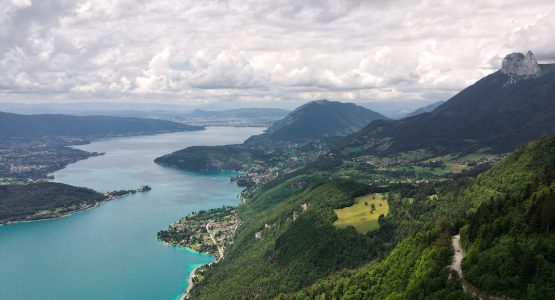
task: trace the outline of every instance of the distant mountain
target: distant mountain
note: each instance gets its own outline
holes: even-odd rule
[[[459,93],[432,112],[422,114],[396,121],[376,121],[360,131],[347,138],[346,144],[352,146],[363,146],[370,151],[393,152],[421,148],[435,149],[441,151],[459,151],[463,149],[475,150],[481,148],[488,147],[496,151],[507,151],[536,138],[555,133],[555,64],[538,65],[532,53],[525,55],[518,53],[509,55],[504,59],[502,69],[482,79]]]
[[[446,102],[444,101],[439,101],[428,105],[421,107],[410,113],[406,115],[406,117],[410,117],[421,114],[426,112],[430,112],[434,110],[442,104]]]
[[[270,148],[279,152],[289,143],[304,142],[321,138],[326,138],[349,134],[358,130],[374,120],[385,119],[382,115],[351,103],[344,103],[325,100],[318,100],[303,105],[269,127],[265,133],[251,137],[241,145],[234,145],[203,147],[193,146],[157,158],[155,162],[164,165],[193,170],[243,170],[243,166],[251,164],[255,161],[264,161],[272,158],[264,153]]]
[[[149,119],[122,117],[100,116],[86,116],[52,115],[48,114],[38,115],[25,115],[0,112],[0,137],[5,138],[15,137],[34,138],[48,136],[96,137],[145,134],[182,131],[201,130],[202,127],[187,125],[169,121]]]
[[[289,111],[281,109],[273,108],[241,108],[239,109],[225,110],[217,111],[213,111],[197,109],[188,115],[187,118],[205,118],[203,119],[212,118],[242,118],[265,119],[280,119],[284,117]]]
[[[359,130],[373,121],[387,119],[383,115],[352,103],[344,103],[335,101],[323,100],[318,100],[307,103],[294,110],[282,119],[270,126],[264,134],[250,138],[245,144],[256,143],[262,140],[267,140],[275,142],[296,142],[310,139],[346,135],[355,132]]]
[[[110,103],[108,108],[105,103],[88,103],[44,103],[32,104],[10,103],[2,103],[2,111],[11,113],[24,114],[59,114],[83,116],[88,116],[92,115],[142,118],[167,120],[199,126],[253,126],[268,127],[274,122],[284,117],[290,111],[276,108],[252,108],[220,109],[200,109],[194,110],[189,106],[183,105],[179,105],[147,103]]]

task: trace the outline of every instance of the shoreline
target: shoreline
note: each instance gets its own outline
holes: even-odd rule
[[[206,255],[211,257],[212,261],[206,264],[199,265],[193,268],[187,277],[187,289],[183,291],[182,295],[179,298],[179,300],[183,300],[188,299],[192,290],[196,284],[193,279],[199,269],[207,269],[223,260],[225,255],[224,248],[217,241],[210,227],[211,227],[214,220],[211,220],[207,223],[202,225],[203,228],[205,228],[209,236],[209,240],[217,247],[217,251],[215,253],[211,253],[201,252],[175,242],[171,242],[165,241],[159,238],[156,239],[163,245],[166,246],[181,248],[188,252],[201,255]],[[237,206],[233,207],[229,207],[227,211],[231,217],[235,212],[236,214],[235,209],[237,209]],[[235,233],[239,225],[235,222],[235,228],[233,232],[233,235],[235,239]]]
[[[87,210],[99,207],[101,205],[106,202],[109,202],[110,200],[106,201],[97,202],[96,204],[86,208],[80,209],[65,213],[59,216],[29,220],[24,220],[10,221],[6,223],[0,223],[0,226],[5,226],[12,225],[20,223],[25,223],[40,222],[44,221],[60,219],[62,218],[71,216],[77,213],[83,212]]]
[[[123,198],[129,195],[130,194],[128,194],[117,197],[111,198],[112,199],[106,198],[105,200],[97,202],[94,205],[81,209],[74,210],[60,215],[58,216],[48,217],[30,220],[23,220],[9,221],[5,223],[0,223],[0,226],[6,226],[21,223],[26,223],[39,222],[59,219],[71,216],[75,214],[99,207],[103,204],[109,202]]]
[[[193,268],[192,270],[188,277],[188,281],[187,279],[188,284],[187,288],[184,293],[183,292],[179,299],[180,300],[185,300],[189,297],[191,292],[194,285],[193,279],[192,279],[198,269],[202,267],[203,265]]]
[[[198,269],[206,265],[210,265],[214,263],[219,261],[221,259],[215,257],[211,254],[197,251],[193,249],[176,244],[169,243],[161,240],[157,239],[163,246],[170,247],[174,247],[178,248],[183,249],[188,252],[190,252],[199,255],[204,255],[212,257],[214,259],[210,263],[206,264],[199,265],[193,268],[187,278],[187,289],[183,291],[183,292],[179,298],[179,300],[186,300],[189,296],[192,289],[194,285],[193,279],[192,279]]]
[[[128,138],[152,135],[169,134],[183,132],[205,131],[209,127],[257,127],[266,128],[266,126],[250,126],[216,125],[199,125],[185,124],[187,125],[201,127],[201,128],[193,130],[175,131],[169,131],[150,133],[127,135],[121,135],[97,138],[89,140],[84,143],[65,146],[84,151],[88,153],[94,153],[79,148],[79,146],[85,146],[95,142],[102,142],[107,140],[111,140],[123,138]],[[201,252],[193,249],[176,244],[172,244],[161,240],[157,240],[164,246],[181,248],[188,252],[200,255],[210,256],[213,260],[207,264],[199,265],[193,268],[187,277],[187,289],[183,291],[178,300],[187,300],[194,286],[193,277],[196,273],[198,269],[204,266],[209,266],[222,260],[223,256],[217,257],[210,253]],[[205,175],[209,175],[212,173],[220,175],[223,173],[229,173],[228,180],[230,180],[233,175],[241,175],[245,174],[244,171],[236,170],[217,169],[211,170],[187,170],[178,166],[166,165],[155,162],[152,162],[161,166],[168,167],[187,172],[198,173]],[[67,217],[86,210],[98,207],[104,203],[127,196],[126,194],[124,196],[100,202],[90,207],[80,210],[73,211],[58,217],[31,220],[17,221],[6,225],[21,223],[45,221]],[[245,187],[238,193],[237,197],[241,199],[239,205],[243,203],[242,194],[245,190]],[[106,155],[106,151],[83,159],[81,160],[86,160],[94,157]],[[67,167],[67,165],[57,170],[46,175],[54,177],[54,173]],[[0,223],[1,226],[6,224]]]

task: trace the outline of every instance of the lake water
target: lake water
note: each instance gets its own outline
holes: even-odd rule
[[[152,187],[151,191],[128,196],[70,216],[53,220],[0,226],[0,300],[29,300],[33,299],[77,300],[130,299],[137,300],[176,299],[187,286],[187,276],[195,266],[208,263],[214,259],[210,256],[191,252],[183,248],[163,246],[156,238],[157,232],[185,215],[197,210],[239,204],[238,195],[241,189],[228,181],[229,173],[203,175],[160,166],[153,163],[154,158],[191,145],[218,145],[242,142],[251,135],[261,133],[262,128],[209,127],[206,131],[175,133],[104,140],[77,147],[87,151],[107,152],[105,155],[81,161],[55,173],[55,181],[91,188],[101,192],[122,189],[132,189],[147,184]]]

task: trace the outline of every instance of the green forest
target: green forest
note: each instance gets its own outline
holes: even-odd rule
[[[83,208],[92,206],[105,199],[104,195],[87,188],[76,187],[59,183],[45,182],[22,185],[0,185],[0,223],[4,223],[12,221],[29,220],[55,217]]]

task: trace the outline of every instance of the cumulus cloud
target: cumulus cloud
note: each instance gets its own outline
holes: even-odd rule
[[[548,0],[532,0],[521,6],[521,1],[445,1],[277,0],[157,0],[8,0],[0,2],[0,101],[75,101],[81,99],[104,101],[152,101],[185,103],[264,102],[282,106],[319,98],[341,99],[358,102],[399,100],[428,101],[442,100],[487,74],[497,70],[504,55],[510,52],[532,50],[541,61],[555,61],[555,6]]]

